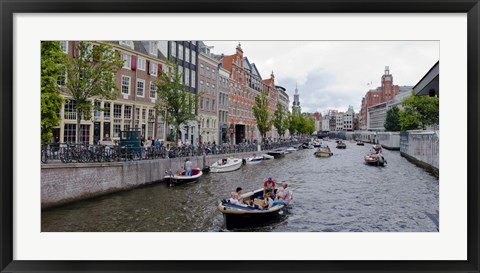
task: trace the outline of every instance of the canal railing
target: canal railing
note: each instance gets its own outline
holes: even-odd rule
[[[182,157],[224,154],[230,154],[271,150],[283,147],[296,146],[310,140],[303,138],[296,140],[289,140],[269,143],[255,144],[242,143],[237,145],[231,144],[225,145],[201,145],[197,146],[191,145],[186,145],[179,147],[151,146],[132,147],[116,145],[99,145],[72,143],[55,143],[42,145],[41,150],[41,162],[45,164],[49,162],[62,163],[93,163],[130,161],[160,159]]]

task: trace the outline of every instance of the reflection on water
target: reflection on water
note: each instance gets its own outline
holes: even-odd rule
[[[334,232],[365,231],[369,232],[380,231],[438,231],[439,227],[438,179],[412,164],[400,156],[399,151],[383,151],[388,163],[385,168],[368,166],[363,163],[363,157],[368,151],[371,145],[359,146],[348,142],[345,150],[333,149],[334,155],[329,158],[315,158],[312,150],[303,150],[290,154],[283,158],[245,166],[235,172],[204,175],[198,182],[172,187],[168,187],[163,183],[101,197],[47,210],[42,212],[42,231],[86,231],[90,232],[105,231],[113,232],[120,231],[153,232],[176,231],[225,231],[222,214],[217,211],[217,203],[240,185],[245,191],[260,188],[267,177],[271,176],[279,183],[288,181],[295,200],[287,218],[283,221],[268,226],[254,228],[249,231],[319,231]],[[329,142],[330,146],[335,147],[335,142]]]

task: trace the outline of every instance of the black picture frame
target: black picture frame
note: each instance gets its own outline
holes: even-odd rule
[[[0,96],[2,129],[0,151],[1,194],[0,237],[0,272],[264,272],[437,272],[479,272],[479,201],[480,193],[478,185],[479,172],[478,161],[479,147],[478,143],[479,131],[479,62],[479,19],[480,7],[479,0],[365,0],[299,0],[198,0],[146,0],[140,1],[126,0],[119,2],[104,0],[99,1],[79,0],[73,2],[52,0],[23,0],[13,1],[1,0],[1,48],[0,57],[2,67],[0,77],[1,87]],[[264,261],[23,261],[13,260],[13,170],[13,145],[15,139],[13,132],[13,14],[18,13],[48,13],[87,12],[91,13],[168,12],[206,12],[287,13],[295,12],[338,13],[467,13],[468,37],[468,144],[468,201],[468,247],[466,261],[284,261],[280,262]]]

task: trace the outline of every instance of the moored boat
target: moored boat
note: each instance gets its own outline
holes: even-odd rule
[[[243,160],[238,158],[222,158],[210,166],[210,172],[215,173],[228,172],[237,170],[242,166]]]
[[[280,149],[276,149],[272,151],[267,152],[267,154],[274,157],[275,158],[279,158],[283,157],[288,153],[285,149],[279,148]]]
[[[262,156],[257,156],[253,155],[255,156],[246,159],[246,163],[249,164],[254,164],[262,162],[262,161],[266,159]]]
[[[364,142],[361,140],[357,140],[357,143],[356,144],[360,146],[364,146]]]
[[[274,159],[274,156],[273,156],[266,154],[262,154],[262,155],[265,161],[266,160],[270,160]]]
[[[170,185],[191,182],[198,180],[201,177],[203,173],[201,169],[197,168],[193,168],[192,171],[192,175],[190,176],[186,176],[185,174],[185,170],[179,173],[175,174],[170,170],[165,172],[165,174],[164,179],[169,181]]]
[[[293,152],[298,151],[298,149],[294,147],[290,147],[285,150],[288,152]]]
[[[284,218],[286,215],[288,205],[282,201],[275,201],[271,206],[263,208],[261,204],[263,201],[263,187],[254,191],[243,194],[241,197],[244,201],[241,203],[233,203],[229,201],[232,199],[222,199],[218,205],[218,209],[223,215],[225,225],[227,229],[252,227],[266,225],[274,221]],[[290,190],[290,200],[289,204],[291,204],[293,195]],[[274,192],[278,192],[277,188]],[[247,205],[249,203],[252,205]]]
[[[329,157],[333,154],[328,146],[321,146],[315,151],[314,155],[317,157]]]

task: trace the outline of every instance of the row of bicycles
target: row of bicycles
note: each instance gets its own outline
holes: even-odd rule
[[[131,147],[116,145],[96,145],[69,143],[55,143],[42,145],[41,154],[41,162],[46,163],[50,161],[56,162],[69,163],[73,162],[78,163],[111,162],[138,160],[145,160],[206,155],[217,154],[225,154],[249,152],[254,152],[258,150],[258,144],[250,144],[246,143],[234,144],[226,144],[218,145],[214,144],[208,145],[186,145],[179,147],[168,148],[164,146],[151,146]],[[260,150],[271,150],[276,148],[294,145],[300,143],[305,140],[289,140],[287,141],[282,141],[260,144]]]

